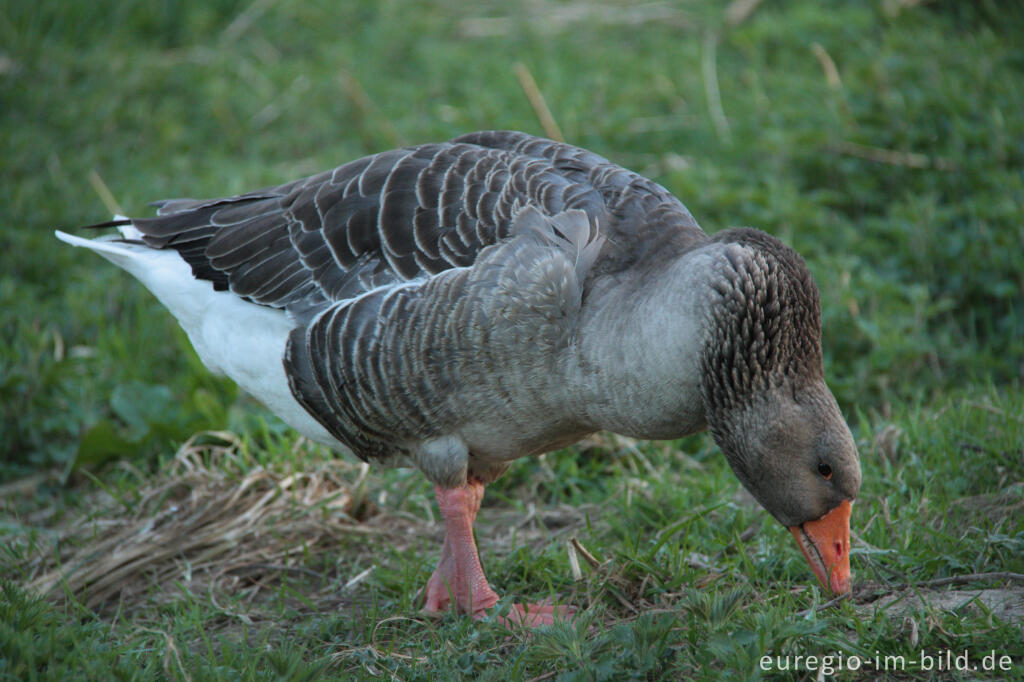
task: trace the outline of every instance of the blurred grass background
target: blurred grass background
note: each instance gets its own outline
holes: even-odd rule
[[[0,270],[2,449],[9,461],[31,467],[69,461],[83,429],[113,412],[106,398],[130,381],[170,388],[175,403],[188,404],[196,390],[210,393],[207,415],[191,404],[167,421],[189,430],[219,423],[234,391],[203,376],[181,351],[181,336],[151,298],[122,275],[52,241],[51,229],[103,220],[112,212],[94,188],[100,178],[124,211],[138,215],[156,198],[225,195],[291,179],[393,146],[443,139],[476,129],[509,128],[544,134],[514,72],[522,62],[540,87],[566,139],[653,177],[678,195],[707,230],[750,224],[777,234],[806,256],[823,292],[828,375],[844,409],[876,409],[975,383],[1018,384],[1024,369],[1024,144],[1024,53],[1012,37],[1020,12],[958,3],[769,3],[731,27],[721,3],[556,3],[278,2],[36,3],[7,1],[0,22],[2,44],[3,248]]]
[[[827,376],[863,447],[866,495],[920,498],[931,476],[941,485],[935,515],[958,495],[1006,489],[1022,479],[1021,383],[1024,365],[1024,14],[1018,5],[988,1],[758,2],[494,2],[234,0],[69,3],[0,1],[0,483],[51,470],[38,494],[64,500],[106,479],[102,463],[127,460],[150,473],[196,430],[230,427],[239,433],[289,436],[287,430],[229,384],[206,374],[172,319],[146,291],[100,259],[57,243],[51,231],[104,220],[116,209],[144,216],[152,199],[227,195],[293,179],[390,147],[439,140],[480,129],[506,128],[545,133],[516,75],[526,67],[567,140],[656,179],[679,197],[708,232],[736,225],[754,225],[777,235],[804,255],[822,291]],[[599,500],[615,487],[604,467],[559,461],[557,483],[540,496],[547,501]],[[890,425],[904,437],[906,459],[878,459],[876,435]],[[524,461],[494,493],[510,500],[538,473],[538,463]],[[678,447],[709,456],[709,440],[699,436]],[[710,487],[734,489],[735,483],[719,464]],[[1001,531],[1020,545],[1020,521]],[[931,576],[955,568],[939,562]]]

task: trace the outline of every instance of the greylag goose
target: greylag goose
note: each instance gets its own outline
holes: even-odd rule
[[[551,451],[602,429],[640,439],[673,439],[708,428],[740,481],[772,516],[791,530],[818,580],[836,593],[850,590],[849,519],[862,476],[853,438],[823,377],[819,294],[802,258],[776,238],[755,229],[729,229],[708,237],[681,202],[659,185],[583,149],[517,132],[493,131],[379,153],[282,186],[217,200],[162,200],[156,217],[116,219],[93,227],[117,227],[121,233],[88,240],[57,231],[63,241],[93,250],[139,279],[177,318],[207,368],[230,377],[304,436],[373,463],[417,466],[433,484],[446,532],[439,562],[423,593],[427,613],[454,609],[480,619],[499,601],[479,562],[472,528],[485,488],[517,458]],[[503,622],[538,625],[567,612],[553,605],[516,604]]]

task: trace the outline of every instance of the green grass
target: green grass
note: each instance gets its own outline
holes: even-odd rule
[[[1000,679],[1024,677],[1021,612],[968,596],[1013,583],[982,581],[955,607],[939,608],[932,587],[904,599],[910,611],[880,607],[896,584],[993,571],[1024,573],[1024,103],[1021,11],[995,3],[765,3],[737,27],[724,22],[726,3],[572,3],[298,2],[29,3],[0,2],[0,484],[0,679],[310,679],[384,676],[399,679],[624,679],[757,677],[762,655],[900,655],[967,650],[975,664],[991,651],[1013,656],[1013,671],[971,673]],[[419,617],[411,596],[428,577],[439,546],[431,536],[429,487],[416,472],[374,472],[364,482],[363,520],[387,533],[312,542],[292,560],[297,569],[263,577],[266,587],[161,583],[126,601],[89,605],[81,593],[41,601],[26,587],[42,565],[70,545],[88,545],[98,528],[55,543],[75,523],[165,509],[142,493],[171,474],[175,450],[196,431],[229,428],[242,436],[234,464],[210,464],[228,483],[262,470],[278,477],[325,465],[326,453],[293,446],[295,436],[232,385],[206,373],[169,315],[137,284],[99,259],[56,243],[51,230],[107,219],[111,211],[94,187],[100,178],[126,213],[138,215],[156,198],[231,194],[299,177],[381,149],[493,127],[544,133],[514,74],[517,61],[531,71],[566,139],[653,177],[679,196],[707,231],[750,224],[777,234],[804,254],[822,291],[827,376],[859,439],[865,482],[854,512],[856,602],[816,611],[823,598],[789,535],[738,494],[740,486],[707,436],[635,446],[607,439],[518,464],[489,491],[478,529],[489,577],[502,594],[555,597],[583,609],[574,623],[511,639],[495,624]],[[565,554],[572,536],[602,562],[574,582]],[[343,585],[370,566],[377,568],[349,592]],[[867,665],[842,677],[872,679],[878,673]],[[708,85],[715,73],[723,119]],[[806,668],[773,675],[814,678]],[[907,678],[933,675],[908,666]]]

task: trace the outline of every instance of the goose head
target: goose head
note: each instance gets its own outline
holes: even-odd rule
[[[850,591],[849,526],[852,504],[859,491],[861,479],[859,456],[851,433],[823,377],[819,293],[801,256],[764,232],[744,228],[720,232],[714,240],[725,242],[725,256],[712,284],[714,300],[702,356],[702,392],[711,432],[740,481],[770,514],[791,531],[819,581],[828,589],[841,594]]]

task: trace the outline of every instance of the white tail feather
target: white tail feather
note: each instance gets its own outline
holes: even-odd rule
[[[203,362],[211,371],[229,376],[245,390],[260,399],[289,424],[312,439],[338,449],[345,449],[299,405],[290,392],[282,361],[288,336],[294,325],[285,312],[248,302],[228,291],[215,291],[211,282],[194,278],[190,267],[174,249],[156,249],[142,244],[125,242],[112,234],[89,240],[56,230],[57,238],[68,244],[89,249],[130,273],[146,286],[179,321]],[[122,226],[121,234],[130,239],[134,227]]]

